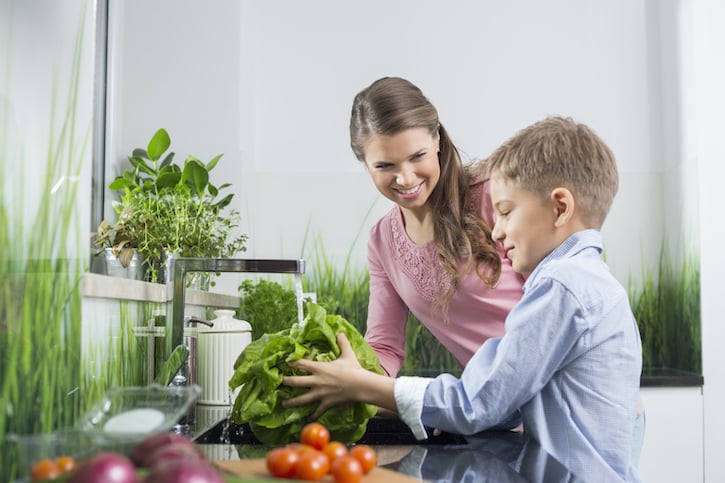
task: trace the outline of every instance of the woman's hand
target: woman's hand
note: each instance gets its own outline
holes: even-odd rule
[[[340,355],[336,360],[328,362],[317,362],[303,359],[290,363],[292,367],[305,371],[310,375],[298,376],[284,376],[283,384],[293,387],[306,387],[310,390],[299,396],[287,400],[283,402],[284,407],[295,407],[318,401],[319,404],[311,419],[319,418],[328,408],[347,402],[362,402],[372,404],[385,409],[392,413],[397,415],[397,409],[394,396],[394,379],[364,369],[360,364],[345,334],[341,333],[336,338],[341,351]]]
[[[354,374],[361,371],[369,372],[362,368],[345,334],[341,333],[336,338],[341,351],[340,355],[336,360],[328,362],[319,362],[303,359],[290,363],[290,366],[309,373],[309,375],[299,376],[284,376],[283,384],[294,387],[309,387],[309,391],[299,396],[289,399],[282,404],[286,407],[292,407],[304,405],[319,400],[319,404],[312,418],[316,419],[330,407],[350,401],[359,401],[356,391]]]

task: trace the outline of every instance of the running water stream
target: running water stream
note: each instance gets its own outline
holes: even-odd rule
[[[221,444],[227,444],[231,443],[230,431],[231,419],[231,415],[234,403],[234,398],[233,391],[230,389],[228,393],[228,409],[221,435]],[[303,309],[304,295],[301,274],[295,274],[294,287],[294,291],[296,296],[298,312],[298,321],[300,325],[304,324],[304,316]]]
[[[303,310],[304,294],[303,290],[301,274],[295,274],[295,293],[297,302],[298,316],[298,321],[301,326],[304,324],[304,315]]]

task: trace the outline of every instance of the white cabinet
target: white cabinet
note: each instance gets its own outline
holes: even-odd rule
[[[703,415],[703,395],[701,387],[643,387],[641,392],[646,414],[646,430],[644,443],[639,463],[639,472],[645,482],[667,483],[704,482],[703,439],[704,420]]]

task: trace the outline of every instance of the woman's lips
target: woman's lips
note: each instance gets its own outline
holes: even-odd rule
[[[401,188],[397,188],[393,189],[404,199],[414,198],[418,195],[421,190],[423,183],[420,184],[412,188],[405,189]]]

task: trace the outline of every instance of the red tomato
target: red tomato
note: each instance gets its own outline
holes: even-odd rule
[[[309,445],[304,444],[300,443],[291,443],[286,446],[286,447],[292,449],[296,452],[301,454],[307,451],[317,451],[315,448]]]
[[[332,465],[332,463],[339,457],[347,455],[348,453],[347,447],[342,443],[338,441],[332,441],[325,446],[322,451],[327,455]]]
[[[349,449],[349,454],[357,459],[361,464],[364,474],[366,474],[374,468],[377,464],[377,456],[375,451],[370,446],[362,444],[355,445]]]
[[[300,454],[293,449],[289,448],[274,448],[267,454],[266,465],[271,474],[277,477],[286,478],[292,478],[295,474],[297,464],[300,458]]]
[[[309,481],[315,481],[319,480],[329,472],[330,468],[330,462],[328,457],[320,451],[314,450],[316,451],[306,451],[299,455],[299,459],[296,466],[296,470],[295,474],[296,478]]]
[[[300,434],[300,441],[304,444],[310,445],[319,450],[321,450],[330,442],[330,434],[328,429],[323,425],[316,422],[312,422],[303,427]]]
[[[55,462],[49,459],[41,459],[32,466],[31,471],[31,481],[40,481],[54,479],[61,475],[61,471]]]
[[[72,471],[76,466],[76,462],[73,457],[65,456],[61,456],[55,459],[55,464],[63,474]]]
[[[331,472],[336,483],[358,483],[362,480],[363,474],[363,468],[360,462],[355,457],[348,455],[344,455],[333,461],[331,467]]]

